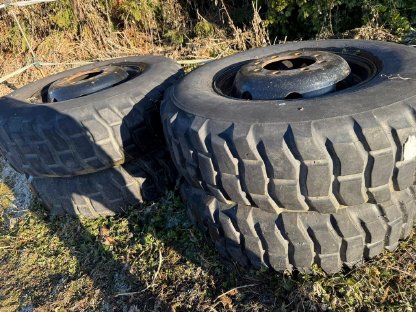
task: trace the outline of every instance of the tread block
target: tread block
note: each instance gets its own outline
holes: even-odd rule
[[[207,184],[206,185],[206,186],[211,194],[218,200],[221,202],[226,203],[230,202],[229,201],[221,191],[217,187]]]
[[[64,152],[66,153],[62,153],[58,156],[63,166],[64,166],[70,170],[74,170],[81,169],[79,165],[79,163],[77,159],[73,156],[72,152]]]
[[[109,125],[110,126],[117,126],[121,124],[122,122],[122,118],[113,111],[113,110],[109,108],[105,108],[98,111],[102,119],[106,120],[106,121]]]
[[[56,161],[53,156],[49,147],[47,144],[37,144],[36,147],[38,154],[43,156],[42,157],[43,163],[47,166],[52,165],[56,163]]]
[[[319,259],[319,263],[323,270],[329,273],[332,272],[336,272],[340,270],[342,263],[340,257],[340,251],[342,239],[338,235],[331,225],[329,215],[320,215],[312,212],[302,218],[304,225],[308,227],[308,232],[314,243],[314,247]]]
[[[278,205],[285,208],[289,210],[301,210],[305,211],[309,209],[305,202],[304,198],[301,194],[299,189],[299,185],[297,184],[296,180],[291,181],[283,180],[276,180],[276,179],[272,181],[272,187],[270,192],[272,197],[279,199]]]
[[[183,160],[184,162],[184,157],[182,157],[181,152],[178,147],[179,145],[179,141],[175,140],[177,139],[172,139],[171,150],[175,159],[176,164],[179,164],[184,165]],[[179,168],[182,170],[183,170],[183,168]]]
[[[289,249],[289,244],[287,240],[283,237],[276,224],[275,215],[265,212],[259,209],[255,209],[253,212],[254,217],[257,222],[258,226],[258,232],[261,237],[264,247],[266,251],[265,256],[265,260],[267,264],[267,260],[271,267],[276,270],[291,270],[291,266],[292,267],[289,263],[288,253]]]
[[[366,161],[363,157],[363,153],[366,151],[359,152],[360,146],[354,142],[349,143],[344,143],[342,144],[338,143],[334,143],[333,147],[341,165],[340,166],[340,176],[351,175],[356,174],[364,172]]]
[[[240,204],[246,205],[250,205],[250,203],[246,197],[246,193],[242,190],[241,186],[240,181],[236,176],[223,173],[220,176],[221,181],[223,188],[227,194],[229,198],[236,202]]]
[[[251,263],[254,267],[259,268],[266,265],[263,259],[264,251],[262,246],[261,241],[258,236],[255,229],[256,222],[253,218],[253,209],[257,208],[243,207],[238,207],[236,217],[238,221],[238,225],[240,232],[244,237],[244,241],[245,251]]]
[[[256,194],[251,194],[251,197],[254,202],[259,208],[264,210],[268,212],[276,212],[280,209],[279,208],[276,204],[268,195]]]
[[[334,228],[342,238],[343,242],[341,248],[341,259],[345,262],[351,264],[357,263],[363,258],[364,244],[364,238],[361,232],[360,227],[352,217],[350,213],[347,208],[338,210],[336,214],[331,215],[331,222]]]
[[[211,142],[213,153],[215,157],[216,162],[221,172],[229,174],[238,175],[238,161],[232,154],[228,146],[226,141],[222,138],[216,135],[211,135]]]
[[[222,211],[220,211],[219,216],[219,221],[221,225],[224,232],[225,238],[225,247],[227,251],[234,260],[239,263],[243,265],[247,265],[247,257],[243,254],[242,250],[240,234],[235,228],[230,218]]]
[[[124,156],[119,149],[115,149],[114,145],[110,142],[109,143],[103,144],[101,145],[99,149],[101,149],[100,153],[97,152],[97,154],[101,154],[104,159],[106,159],[108,163],[112,163],[112,159],[122,159],[125,157]]]
[[[186,171],[190,177],[194,177],[193,181],[198,181],[199,179],[199,168],[194,165],[195,164],[187,163],[186,166]]]
[[[280,179],[297,179],[299,176],[299,171],[300,163],[291,153],[286,144],[283,144],[283,140],[279,143],[278,138],[272,137],[273,138],[268,137],[266,138],[262,138],[262,147],[264,150],[264,158],[267,158],[271,174],[271,178]]]
[[[308,196],[309,197],[328,196],[331,183],[331,179],[332,173],[330,170],[328,163],[316,164],[311,163],[311,164],[307,163],[307,173],[306,184]]]
[[[414,184],[415,178],[416,167],[416,163],[415,159],[410,161],[403,161],[399,162],[396,164],[397,170],[397,177],[395,177],[395,185],[397,185],[398,189],[399,190],[403,190]]]
[[[367,202],[368,198],[365,187],[365,182],[363,176],[359,176],[352,179],[343,179],[344,177],[338,177],[339,185],[339,194],[346,206],[351,206],[361,204]]]
[[[87,131],[91,135],[95,142],[100,142],[98,141],[106,140],[110,137],[109,130],[108,128],[98,121],[92,118],[94,118],[95,117],[90,117],[90,119],[84,120],[83,119],[82,124],[85,128],[84,132],[85,131]],[[61,130],[65,131],[64,129]]]
[[[371,174],[371,183],[370,187],[374,188],[379,186],[384,185],[389,183],[393,172],[394,166],[394,156],[393,151],[390,147],[389,149],[383,151],[379,153],[370,152],[370,154],[373,159],[373,164]]]
[[[95,155],[93,147],[90,142],[89,138],[85,135],[70,139],[72,140],[74,146],[78,147],[78,152],[81,158],[84,159],[94,157]]]
[[[202,177],[204,181],[209,184],[214,185],[216,184],[216,178],[217,174],[214,168],[214,166],[211,158],[205,155],[198,153],[198,160]]]
[[[381,203],[389,201],[391,197],[391,188],[389,184],[385,185],[384,185],[374,188],[368,188],[369,191],[374,199],[375,202]]]
[[[381,214],[376,205],[370,204],[365,206],[365,209],[352,208],[352,215],[356,218],[356,222],[360,225],[364,235],[365,235],[365,248],[364,255],[366,258],[370,258],[380,253],[384,247],[384,243],[388,227],[387,223]]]
[[[396,204],[401,209],[403,221],[402,229],[401,234],[401,238],[404,239],[410,236],[412,232],[416,213],[416,205],[414,197],[411,190],[408,189],[403,191],[395,193],[393,200]]]
[[[285,237],[289,242],[289,258],[291,263],[299,269],[309,268],[312,264],[314,260],[315,254],[313,246],[313,243],[300,219],[299,215],[290,213],[282,213],[280,221],[281,221],[281,225],[286,236]]]
[[[321,159],[325,159],[324,146],[320,146],[318,145],[314,136],[312,133],[312,127],[311,123],[306,123],[302,124],[296,124],[296,126],[290,127],[292,134],[293,143],[295,149],[294,153],[296,158],[296,153],[304,161]]]
[[[333,195],[329,195],[331,196],[312,197],[308,197],[307,201],[309,202],[310,206],[321,213],[331,213],[336,212],[339,207],[338,203]]]
[[[189,136],[193,146],[200,152],[205,153],[209,153],[208,149],[206,145],[205,141],[208,135],[208,126],[209,120],[198,117],[195,117],[192,122],[189,131]]]
[[[362,143],[366,147],[367,151],[373,151],[386,149],[391,148],[391,144],[380,123],[373,114],[370,112],[354,116],[355,121],[354,126],[354,130],[358,138]]]
[[[242,161],[244,169],[244,179],[247,189],[248,193],[263,194],[267,194],[267,185],[269,181],[263,162],[260,160],[251,160],[243,159]]]

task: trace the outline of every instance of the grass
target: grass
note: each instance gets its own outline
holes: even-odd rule
[[[182,203],[175,193],[169,193],[159,202],[132,208],[123,216],[93,220],[82,220],[66,217],[50,217],[40,203],[35,202],[29,212],[17,219],[12,229],[2,222],[0,233],[0,311],[24,310],[49,311],[81,310],[86,311],[298,311],[341,310],[348,311],[412,311],[416,306],[416,242],[414,238],[401,243],[399,249],[392,253],[388,252],[357,269],[329,276],[316,269],[312,275],[276,273],[268,270],[252,271],[221,259],[211,246],[189,222]],[[11,198],[10,188],[5,187],[1,189],[0,198]],[[1,200],[3,215],[8,203]]]

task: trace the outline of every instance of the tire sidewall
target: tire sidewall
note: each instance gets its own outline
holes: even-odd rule
[[[392,43],[358,40],[327,40],[325,41],[309,41],[270,46],[265,48],[257,48],[231,56],[209,63],[187,75],[181,82],[174,87],[170,94],[171,99],[176,106],[185,112],[211,119],[222,121],[236,121],[248,123],[267,122],[279,123],[311,121],[356,114],[387,106],[400,101],[404,101],[416,96],[416,70],[413,65],[416,61],[416,50],[412,47]],[[337,92],[310,99],[259,101],[238,99],[219,94],[212,85],[216,75],[228,67],[238,63],[267,56],[272,54],[299,49],[335,49],[342,52],[344,50],[360,52],[365,51],[370,53],[382,63],[376,76],[366,83]]]
[[[86,65],[65,71],[34,82],[23,87],[11,93],[8,97],[19,101],[20,104],[28,104],[28,106],[34,108],[40,105],[51,108],[59,112],[69,113],[73,110],[77,110],[91,104],[96,108],[104,107],[117,100],[118,97],[127,93],[136,93],[139,95],[147,95],[155,88],[161,85],[168,78],[180,71],[180,66],[173,61],[167,58],[159,56],[134,56],[132,57],[118,58]],[[83,97],[73,99],[59,102],[38,104],[29,102],[29,99],[37,92],[55,81],[72,75],[81,71],[87,71],[99,67],[117,64],[122,65],[127,64],[141,63],[145,64],[145,68],[139,76],[114,86]]]

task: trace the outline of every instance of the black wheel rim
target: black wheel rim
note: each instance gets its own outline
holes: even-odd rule
[[[371,80],[381,68],[381,62],[371,54],[364,51],[342,49],[306,49],[298,51],[289,51],[280,53],[277,55],[282,56],[299,53],[298,56],[306,56],[302,58],[308,62],[294,64],[297,73],[307,74],[299,80],[287,79],[291,75],[283,74],[282,73],[291,71],[279,68],[271,61],[275,55],[269,55],[263,58],[254,60],[249,60],[231,65],[215,75],[213,79],[213,87],[215,91],[225,97],[255,101],[284,100],[308,98],[316,97],[325,95],[361,85]],[[334,54],[338,63],[340,57],[344,61],[334,65],[330,79],[319,80],[319,78],[314,77],[311,79],[316,79],[313,89],[308,89],[308,83],[313,75],[313,71],[309,71],[304,69],[316,65],[316,59],[312,55],[323,54]],[[252,71],[257,70],[257,74],[261,72],[261,79],[250,81],[251,85],[246,90],[238,84],[239,77],[242,71],[248,68]],[[277,81],[286,85],[269,89],[267,88]],[[316,72],[327,70],[324,66],[318,66]],[[280,80],[274,79],[280,74]],[[345,64],[348,66],[348,72],[346,71]],[[276,71],[279,71],[278,75],[274,76]],[[323,77],[326,75],[317,75],[317,77]],[[267,68],[270,63],[271,67]],[[261,66],[263,70],[259,69]]]
[[[137,63],[126,63],[118,64],[116,63],[108,65],[92,67],[87,70],[81,70],[54,81],[48,84],[34,94],[29,100],[31,103],[40,104],[45,104],[70,100],[94,94],[128,81],[140,75],[145,70],[146,66],[145,64]]]

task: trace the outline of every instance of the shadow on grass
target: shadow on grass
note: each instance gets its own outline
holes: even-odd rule
[[[387,253],[360,269],[347,273],[326,276],[317,272],[313,275],[294,274],[289,276],[268,270],[251,271],[220,258],[211,244],[205,241],[200,233],[191,226],[181,200],[171,192],[157,203],[131,208],[125,215],[94,220],[49,216],[41,205],[35,204],[30,213],[21,220],[18,229],[10,233],[16,246],[5,256],[0,256],[0,307],[19,288],[19,310],[29,307],[41,310],[132,311],[317,311],[343,308],[347,310],[374,311],[388,307],[403,311],[414,306],[416,283],[414,260],[416,249],[414,240],[403,242],[401,248],[394,253]],[[22,254],[13,266],[9,265],[10,259],[16,253]]]
[[[49,217],[41,205],[36,205],[33,211],[38,222],[43,223],[49,230],[52,237],[57,236],[77,262],[76,274],[66,278],[65,274],[56,280],[67,279],[66,283],[76,283],[86,276],[92,281],[94,291],[99,292],[99,303],[93,307],[98,310],[121,311],[217,311],[225,310],[250,311],[263,310],[284,311],[288,310],[305,311],[312,308],[308,295],[305,276],[288,276],[267,270],[261,271],[250,271],[219,257],[212,246],[192,226],[186,215],[182,202],[176,195],[169,194],[158,203],[131,209],[123,216],[90,220],[81,220],[65,217]],[[39,298],[35,306],[45,306],[45,298]],[[70,302],[77,302],[77,295],[72,295]],[[47,299],[56,301],[57,297]],[[235,290],[231,290],[236,287],[242,287]]]

